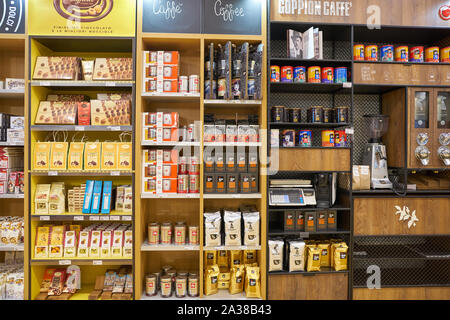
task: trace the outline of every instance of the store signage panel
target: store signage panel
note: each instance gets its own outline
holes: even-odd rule
[[[143,0],[143,23],[142,30],[143,32],[164,33],[201,33],[201,29],[202,25],[201,21],[202,11],[202,4],[203,0],[177,0],[173,1],[161,0]]]
[[[377,24],[389,26],[413,26],[450,27],[450,2],[445,0],[361,0],[271,0],[270,17],[271,21],[292,21],[318,23],[332,23],[355,24]]]
[[[0,0],[0,33],[12,33],[21,34],[25,33],[25,0]]]
[[[29,8],[29,35],[36,35],[67,36],[106,36],[116,37],[120,36],[135,37],[136,0],[33,0],[28,2]]]
[[[261,35],[261,5],[266,1],[258,0],[204,0],[204,24],[203,33],[212,34],[238,34]]]

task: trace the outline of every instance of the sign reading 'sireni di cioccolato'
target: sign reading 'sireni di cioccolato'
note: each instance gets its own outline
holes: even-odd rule
[[[0,33],[24,33],[25,17],[25,9],[24,0],[0,0]]]

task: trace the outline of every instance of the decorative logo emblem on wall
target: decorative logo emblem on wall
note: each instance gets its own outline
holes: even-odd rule
[[[402,208],[398,206],[395,206],[396,211],[395,214],[396,215],[400,214],[399,221],[405,221],[409,220],[408,223],[408,228],[415,227],[417,222],[420,220],[416,217],[416,212],[415,210],[411,213],[409,208],[405,206]]]
[[[78,20],[81,22],[91,22],[100,20],[107,16],[111,11],[113,7],[113,0],[53,0],[54,6],[57,12],[63,17],[67,19],[74,20]]]
[[[442,20],[450,20],[450,6],[448,5],[444,5],[439,8],[439,15]]]
[[[25,8],[23,0],[10,0],[6,1],[0,1],[0,33],[24,33],[24,14]]]

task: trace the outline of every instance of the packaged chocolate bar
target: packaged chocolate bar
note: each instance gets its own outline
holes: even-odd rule
[[[132,58],[97,58],[95,61],[93,80],[132,80],[133,76],[133,63]]]
[[[91,100],[91,125],[131,125],[131,108],[129,100],[109,100],[105,101],[97,100]]]
[[[77,107],[78,107],[76,102],[58,102],[50,101],[52,102],[45,101],[41,101],[38,110],[35,121],[35,124],[70,124],[74,125],[76,121]]]
[[[78,102],[89,101],[89,97],[85,95],[81,94],[50,94],[48,95],[47,96],[47,101],[64,102]]]
[[[74,57],[47,57],[41,56],[37,57],[36,64],[33,76],[33,79],[38,80],[78,80],[80,72],[80,58]]]

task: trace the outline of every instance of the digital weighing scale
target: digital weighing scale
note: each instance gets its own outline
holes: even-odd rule
[[[316,205],[315,191],[312,184],[310,180],[280,180],[271,180],[269,190],[269,205],[274,206],[311,206]]]

